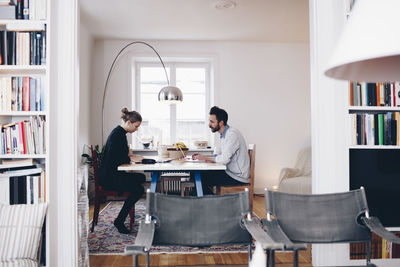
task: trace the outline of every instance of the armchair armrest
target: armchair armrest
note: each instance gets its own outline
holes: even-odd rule
[[[301,170],[296,168],[282,168],[279,177],[279,183],[281,183],[281,181],[287,178],[295,177],[300,176],[302,175]]]
[[[138,233],[134,245],[126,246],[125,249],[124,255],[130,255],[143,254],[150,250],[153,240],[155,229],[155,221],[151,220],[150,223],[145,223],[144,221],[140,221]]]
[[[260,220],[259,219],[254,217],[250,220],[246,219],[244,221],[244,225],[253,238],[255,240],[262,244],[263,249],[273,250],[280,249],[278,250],[282,250],[284,249],[284,245],[283,243],[275,242],[264,230],[261,226]]]
[[[307,248],[307,244],[303,243],[293,243],[282,230],[277,220],[267,221],[269,220],[263,219],[262,218],[262,223],[264,228],[269,235],[275,242],[282,243],[284,244],[284,249],[289,250],[306,250]]]
[[[391,232],[387,230],[386,229],[381,223],[378,217],[372,217],[366,218],[368,217],[362,217],[361,219],[365,226],[367,227],[373,232],[386,240],[391,242],[400,244],[400,238]]]

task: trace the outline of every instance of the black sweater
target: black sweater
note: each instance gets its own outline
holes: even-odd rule
[[[108,186],[112,184],[114,176],[118,175],[117,167],[122,164],[130,163],[129,153],[129,149],[126,136],[126,131],[120,126],[118,126],[113,129],[108,138],[106,143],[104,152],[101,164],[99,170],[99,181],[100,185],[104,186]]]

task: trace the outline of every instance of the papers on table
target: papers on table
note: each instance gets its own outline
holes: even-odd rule
[[[202,163],[207,162],[203,160],[194,159],[190,156],[188,156],[183,159],[187,162]]]

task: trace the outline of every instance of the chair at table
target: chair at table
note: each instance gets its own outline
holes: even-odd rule
[[[186,197],[153,193],[148,190],[146,201],[146,213],[145,220],[140,222],[138,234],[134,245],[125,247],[125,255],[133,255],[134,261],[134,266],[137,266],[138,255],[146,254],[146,267],[150,264],[149,252],[151,247],[159,245],[168,246],[193,246],[197,247],[217,245],[240,244],[248,245],[249,256],[249,260],[251,255],[251,249],[252,237],[259,241],[265,249],[283,249],[283,244],[272,242],[261,226],[258,218],[251,218],[250,214],[249,195],[248,190],[239,193],[222,196]]]
[[[118,197],[120,196],[118,191],[110,190],[103,189],[101,185],[99,185],[98,178],[98,170],[99,166],[98,161],[97,154],[92,145],[91,148],[92,162],[93,168],[93,172],[95,183],[95,196],[94,207],[93,220],[91,230],[92,233],[94,230],[95,225],[97,225],[100,208],[100,202],[101,198],[109,196],[112,197]],[[134,221],[135,213],[135,208],[133,207],[129,213],[130,221],[129,223],[130,231],[132,231]],[[128,197],[129,192],[124,192],[122,196],[124,197]]]
[[[251,207],[253,206],[254,190],[254,181],[255,161],[256,145],[254,144],[249,144],[248,147],[248,152],[250,160],[250,183],[242,185],[235,185],[215,186],[213,189],[214,194],[223,195],[227,193],[234,193],[242,191],[246,188],[248,188],[250,192],[250,201]]]
[[[38,204],[0,205],[0,266],[39,266],[42,238],[42,228],[47,209],[47,202]]]
[[[355,243],[366,242],[367,246],[366,265],[362,266],[377,267],[370,262],[371,252],[371,231],[390,242],[400,243],[400,238],[385,229],[377,217],[370,217],[364,188],[362,186],[360,189],[347,192],[339,193],[307,195],[301,194],[294,194],[265,190],[265,197],[267,218],[262,220],[263,225],[266,231],[274,241],[284,243],[285,250],[294,251],[294,266],[298,266],[298,250],[303,250],[307,248],[306,243]],[[267,250],[267,254],[269,255],[268,266],[274,266],[274,250]]]

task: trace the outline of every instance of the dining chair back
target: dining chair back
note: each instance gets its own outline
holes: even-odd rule
[[[250,180],[248,184],[240,185],[232,185],[218,186],[213,190],[216,194],[220,195],[224,195],[227,193],[235,193],[240,192],[247,188],[249,189],[250,197],[250,204],[251,208],[253,207],[254,191],[255,161],[256,145],[254,144],[249,144],[248,147],[248,152],[250,160]]]
[[[236,244],[247,245],[249,260],[251,259],[252,238],[261,243],[263,248],[274,249],[283,248],[283,244],[273,242],[262,228],[259,219],[250,215],[249,193],[248,190],[239,193],[222,196],[209,195],[202,197],[185,197],[155,193],[151,193],[148,189],[146,199],[146,212],[145,219],[140,222],[137,236],[133,245],[128,245],[125,249],[125,254],[134,256],[134,266],[137,266],[138,256],[142,254],[146,254],[146,266],[150,266],[150,259],[149,255],[151,247],[160,245],[165,246],[175,246],[208,247],[214,245],[225,245]]]
[[[294,266],[298,267],[298,250],[302,250],[307,248],[306,244],[311,243],[358,243],[367,242],[366,265],[369,267],[376,266],[370,262],[371,254],[371,240],[372,232],[391,242],[400,243],[400,238],[385,229],[376,217],[370,217],[364,187],[359,189],[345,192],[322,194],[293,194],[275,191],[265,190],[266,214],[268,218],[261,220],[266,231],[275,242],[284,242],[285,250],[294,251]],[[274,250],[267,250],[270,259],[273,259]],[[270,260],[268,266],[275,266]]]

